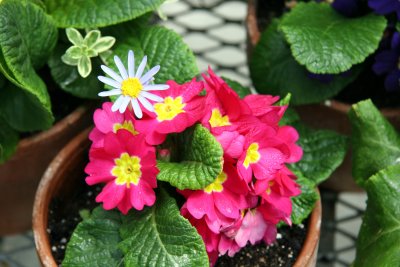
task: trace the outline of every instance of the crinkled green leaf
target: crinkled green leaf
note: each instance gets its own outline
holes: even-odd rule
[[[179,35],[173,31],[159,26],[154,26],[147,28],[143,28],[137,27],[129,23],[117,26],[106,29],[108,30],[103,32],[107,35],[111,35],[115,37],[117,41],[113,48],[114,52],[119,56],[127,67],[127,61],[128,51],[133,50],[135,54],[135,64],[137,68],[145,54],[148,58],[147,69],[160,64],[160,70],[155,77],[155,83],[164,83],[168,80],[174,80],[179,83],[182,83],[192,79],[199,73],[195,57],[192,52]],[[108,66],[117,70],[113,59],[109,57]]]
[[[400,164],[387,167],[368,179],[365,183],[365,188],[368,195],[367,207],[364,215],[363,220],[358,237],[357,244],[356,258],[354,263],[354,267],[367,267],[386,266],[384,267],[398,266],[400,262],[400,207],[399,203],[400,195],[400,181],[399,177],[400,171]]]
[[[186,138],[182,142],[182,148],[180,162],[168,162],[158,161],[157,166],[160,171],[157,177],[157,180],[166,181],[175,187],[182,190],[185,189],[201,189],[213,182],[222,171],[223,157],[223,150],[220,144],[211,133],[207,129],[200,125],[196,125],[193,132],[186,131]]]
[[[251,90],[249,88],[245,87],[238,82],[225,77],[223,77],[223,79],[228,85],[230,87],[238,94],[240,98],[243,98],[248,95],[251,94]]]
[[[83,56],[79,59],[78,64],[78,73],[84,78],[86,78],[90,73],[92,69],[91,61],[89,57],[87,56]]]
[[[111,1],[99,0],[84,1],[80,0],[44,0],[48,12],[54,19],[58,27],[65,28],[69,27],[80,28],[89,28],[102,27],[116,24],[136,18],[148,12],[153,11],[159,7],[165,0],[115,0]]]
[[[0,164],[4,163],[6,161],[13,155],[16,150],[19,139],[17,132],[13,130],[1,116],[0,117],[0,126],[1,124],[0,131]]]
[[[36,104],[31,106],[37,106],[40,110],[34,113],[41,116],[34,117],[31,123],[32,127],[25,125],[11,125],[17,129],[24,129],[28,131],[49,128],[54,120],[51,111],[50,99],[44,83],[40,77],[35,73],[35,67],[43,66],[47,58],[51,53],[55,45],[57,38],[57,30],[50,17],[48,17],[40,7],[28,1],[21,1],[3,0],[0,4],[0,68],[4,75],[19,88],[23,89],[30,101]],[[27,113],[27,109],[23,107],[20,109],[14,108],[15,115],[20,117]]]
[[[124,240],[119,246],[125,254],[124,262],[126,266],[150,267],[191,266],[209,266],[207,253],[202,239],[190,222],[181,216],[177,205],[174,199],[168,196],[164,191],[157,195],[157,201],[155,205],[142,211],[133,211],[123,218],[123,225],[120,232],[121,236]]]
[[[96,58],[92,59],[93,67],[93,71],[87,78],[83,78],[80,76],[76,67],[67,65],[63,62],[66,58],[63,56],[61,61],[61,56],[65,50],[67,46],[60,44],[52,55],[48,62],[50,69],[51,74],[53,78],[60,88],[70,93],[75,96],[83,98],[98,99],[98,94],[103,88],[103,84],[96,77],[101,74],[100,64],[101,64],[100,60]]]
[[[311,78],[310,74],[305,67],[300,65],[293,57],[289,47],[285,40],[283,35],[278,29],[278,21],[274,21],[262,34],[258,43],[253,52],[250,62],[250,73],[256,90],[261,93],[276,95],[283,97],[291,92],[291,104],[295,105],[312,103],[316,103],[331,97],[338,93],[342,89],[357,77],[361,68],[352,69],[349,73],[343,74],[333,77],[329,83],[315,78]]]
[[[123,253],[118,247],[118,245],[121,241],[119,230],[122,224],[121,213],[115,210],[111,211],[106,211],[101,208],[103,207],[96,207],[93,211],[90,217],[79,223],[75,229],[67,246],[65,257],[62,264],[65,267],[73,266],[74,267],[99,266],[119,266],[123,257]]]
[[[101,53],[106,51],[110,49],[114,44],[116,40],[115,39],[114,37],[106,36],[107,37],[102,37],[97,40],[95,44],[93,44],[90,48],[97,52],[97,53]]]
[[[337,74],[348,70],[354,65],[362,62],[377,49],[387,23],[385,17],[371,13],[361,17],[350,18],[343,16],[337,12],[327,3],[316,3],[312,1],[306,3],[300,3],[288,13],[284,16],[280,26],[285,35],[286,39],[290,44],[292,53],[298,62],[306,67],[310,71],[314,73],[324,73]]]
[[[361,186],[363,186],[368,178],[387,166],[390,165],[398,164],[400,160],[400,137],[392,125],[385,119],[377,108],[373,104],[370,100],[365,100],[353,105],[349,113],[349,115],[352,127],[352,136],[353,156],[352,160],[353,164],[353,176],[356,182]]]
[[[67,28],[66,30],[66,34],[69,41],[75,45],[77,46],[81,46],[83,44],[83,40],[84,40],[81,34],[77,29],[71,28]]]
[[[295,197],[291,198],[292,204],[292,210],[291,219],[293,224],[299,224],[303,222],[310,214],[314,208],[316,202],[319,198],[318,194],[315,190],[316,185],[313,181],[305,177],[299,172],[295,172],[297,178],[296,182],[301,186],[301,194]]]
[[[301,172],[304,176],[313,181],[316,185],[327,179],[342,162],[345,156],[347,149],[347,138],[332,131],[326,130],[312,130],[303,125],[296,126],[301,139],[296,143],[303,148],[303,156],[301,160],[294,164],[290,165],[291,169]]]

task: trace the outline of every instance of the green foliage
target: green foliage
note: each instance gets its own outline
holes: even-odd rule
[[[251,90],[249,88],[245,87],[239,83],[233,80],[223,77],[222,77],[223,79],[228,85],[230,87],[238,94],[240,98],[244,98],[247,95],[251,94]]]
[[[195,126],[193,133],[190,129],[185,132],[186,137],[182,142],[182,146],[183,150],[179,150],[181,154],[179,162],[170,162],[158,161],[157,166],[160,171],[157,177],[158,180],[169,182],[172,186],[182,190],[185,189],[201,189],[212,183],[221,172],[223,165],[223,150],[220,144],[208,130],[199,124]]]
[[[387,23],[385,18],[371,13],[362,17],[350,18],[345,17],[336,12],[328,3],[316,3],[312,1],[308,3],[300,3],[288,13],[284,16],[280,27],[285,35],[286,39],[291,47],[292,54],[299,63],[304,66],[313,73],[329,74],[337,74],[348,70],[354,65],[362,62],[377,49]]]
[[[36,107],[40,110],[34,110],[37,116],[33,116],[33,121],[29,125],[11,125],[16,129],[29,131],[49,128],[54,120],[52,115],[50,101],[45,84],[35,71],[35,69],[43,65],[56,44],[57,38],[57,30],[52,20],[39,6],[27,1],[19,1],[5,0],[0,3],[0,45],[1,49],[0,58],[0,68],[3,74],[13,83],[19,88],[11,88],[22,92],[12,92],[18,95],[25,95],[27,100],[31,103],[32,110]],[[20,109],[14,108],[14,112],[20,117],[27,114],[25,108]],[[17,98],[14,102],[20,102]]]
[[[135,23],[126,23],[118,26],[108,28],[104,32],[109,33],[113,33],[117,41],[114,47],[114,51],[121,59],[123,63],[127,66],[127,55],[129,50],[133,50],[135,54],[135,64],[138,65],[143,57],[147,55],[148,59],[147,68],[157,65],[162,67],[155,77],[155,83],[164,83],[168,80],[174,80],[178,83],[183,83],[191,79],[199,73],[197,66],[196,60],[192,52],[179,35],[173,31],[160,26],[145,27],[136,27]],[[113,59],[110,57],[107,61],[109,67],[116,69]]]
[[[291,104],[296,105],[314,103],[319,102],[333,96],[356,78],[361,68],[352,69],[350,73],[336,76],[329,82],[325,82],[310,77],[310,73],[294,59],[282,33],[278,29],[279,25],[279,21],[275,19],[262,34],[258,43],[253,52],[250,62],[250,74],[257,92],[276,95],[283,97],[290,93],[292,97]]]
[[[400,196],[400,181],[399,177],[400,171],[400,165],[398,164],[386,168],[371,177],[364,183],[368,196],[367,208],[364,215],[362,224],[357,241],[357,246],[356,259],[353,265],[355,267],[371,267],[380,266],[385,267],[398,266],[400,259],[400,207],[398,203]]]
[[[19,140],[18,135],[6,122],[0,115],[0,126],[1,124],[0,131],[0,164],[4,163],[15,151]]]
[[[71,27],[78,28],[92,28],[108,26],[134,19],[150,11],[157,9],[165,0],[116,0],[112,1],[96,0],[87,1],[75,0],[44,0],[48,13],[52,16],[58,27],[65,28]]]
[[[355,180],[360,186],[364,186],[366,181],[368,178],[387,166],[397,164],[399,163],[400,155],[400,139],[399,135],[390,123],[385,119],[377,108],[373,104],[370,100],[365,100],[353,105],[349,113],[350,120],[352,125],[353,165],[353,176]]]
[[[208,266],[208,258],[203,241],[193,226],[182,216],[174,199],[162,190],[157,196],[158,202],[153,206],[140,211],[131,210],[126,217],[121,215],[119,211],[104,211],[100,206],[94,210],[91,217],[81,222],[75,230],[67,247],[65,259],[62,266],[118,266],[122,264],[126,266],[155,266],[159,267],[176,266]]]

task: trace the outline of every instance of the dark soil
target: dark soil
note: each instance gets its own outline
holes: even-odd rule
[[[293,265],[299,253],[306,236],[306,228],[302,225],[299,226],[295,225],[292,227],[285,226],[278,229],[279,234],[276,242],[268,246],[263,243],[253,246],[249,245],[239,251],[234,257],[224,256],[219,258],[215,266],[218,267],[261,267],[265,266],[282,267],[288,267]]]
[[[93,187],[86,185],[83,178],[77,186],[74,186],[75,190],[71,197],[53,199],[50,206],[47,232],[49,233],[51,245],[51,249],[56,262],[60,265],[64,258],[66,246],[76,226],[82,219],[79,212],[84,209],[91,210],[98,205],[95,201],[95,197],[101,190],[101,186]],[[240,251],[232,258],[224,256],[219,259],[216,266],[223,267],[229,266],[234,267],[244,267],[271,266],[275,267],[286,266],[292,266],[301,248],[305,238],[306,230],[303,226],[295,226],[291,227],[281,227],[279,230],[280,236],[274,244],[267,246],[264,243],[253,246],[247,246]]]

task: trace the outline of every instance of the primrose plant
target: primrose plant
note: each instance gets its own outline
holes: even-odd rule
[[[277,238],[277,224],[300,223],[309,215],[318,196],[314,189],[317,182],[329,174],[330,170],[322,170],[323,175],[314,175],[312,179],[306,178],[308,166],[292,165],[301,159],[304,150],[296,143],[300,136],[295,128],[284,124],[284,120],[295,122],[296,116],[283,119],[287,106],[287,98],[278,103],[278,96],[248,94],[241,98],[224,80],[209,69],[201,82],[195,78],[181,84],[171,79],[163,83],[154,83],[161,68],[158,64],[146,71],[147,56],[140,57],[129,50],[127,57],[127,68],[118,56],[114,57],[115,66],[100,66],[109,77],[101,76],[97,77],[111,89],[99,93],[100,96],[112,96],[115,102],[106,102],[94,112],[94,128],[89,135],[92,145],[89,151],[89,162],[84,170],[87,174],[86,183],[90,185],[104,185],[95,202],[103,203],[77,226],[68,244],[63,266],[73,266],[98,263],[114,266],[123,263],[128,266],[212,266],[221,254],[232,256],[248,243],[253,244],[263,242],[270,244]],[[343,141],[342,137],[325,131],[311,137],[304,147],[309,156],[319,150],[334,145],[332,139]],[[338,154],[328,152],[330,161],[337,166],[344,156],[344,145]],[[141,62],[136,70],[135,60]],[[318,143],[319,148],[311,149],[310,145],[314,147]],[[324,142],[325,138],[331,143]]]

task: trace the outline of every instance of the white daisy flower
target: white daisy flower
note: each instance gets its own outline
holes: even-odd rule
[[[130,49],[128,55],[128,70],[126,69],[118,56],[114,56],[114,61],[119,71],[120,75],[119,75],[107,66],[103,65],[101,67],[103,71],[111,77],[110,78],[103,76],[98,76],[98,79],[102,82],[114,88],[111,90],[100,92],[98,95],[103,97],[108,96],[120,95],[114,103],[111,110],[115,113],[118,109],[120,113],[124,113],[130,102],[131,103],[134,113],[138,118],[142,118],[143,114],[139,103],[150,112],[154,112],[154,106],[148,101],[151,100],[157,102],[162,102],[164,98],[148,92],[155,90],[165,90],[169,88],[169,86],[165,84],[149,84],[154,80],[153,76],[159,71],[160,67],[159,65],[155,66],[142,76],[147,62],[147,56],[144,56],[135,74],[134,53]]]

